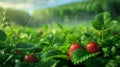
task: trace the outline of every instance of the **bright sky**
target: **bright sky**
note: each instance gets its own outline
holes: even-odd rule
[[[9,8],[13,8],[25,10],[29,12],[32,12],[33,10],[42,8],[53,7],[55,6],[64,4],[74,2],[83,1],[81,0],[0,0],[0,7]]]

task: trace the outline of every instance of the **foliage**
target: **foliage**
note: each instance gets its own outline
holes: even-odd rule
[[[25,26],[25,24],[26,26],[31,16],[26,12],[24,11],[13,9],[8,8],[7,10],[6,8],[6,17],[7,21],[11,22],[11,23],[15,22],[14,23]],[[5,12],[3,8],[1,8],[0,11],[0,16],[1,14],[0,19],[2,20],[3,17],[2,16],[3,12]]]
[[[92,54],[90,54],[83,50],[76,50],[72,55],[72,62],[73,60],[74,64],[78,64],[83,62],[90,58],[95,56],[101,53],[99,52]]]
[[[0,36],[1,34],[0,38],[0,42],[4,42],[6,40],[6,36],[5,31],[4,33],[1,29],[0,32]]]
[[[113,26],[114,26],[117,21],[111,20],[111,14],[110,16],[109,12],[103,12],[105,13],[101,13],[96,16],[96,20],[92,22],[93,27],[98,30],[109,29]]]
[[[93,19],[94,15],[96,15],[98,13],[102,12],[107,11],[111,13],[113,17],[111,18],[115,18],[120,15],[119,10],[120,12],[120,7],[117,6],[120,6],[120,1],[118,0],[101,0],[103,1],[95,0],[86,0],[84,1],[73,3],[62,5],[56,7],[44,9],[39,9],[34,11],[32,15],[32,18],[33,16],[35,20],[36,18],[36,22],[44,23],[57,22],[68,22],[77,21],[88,20]]]
[[[62,25],[58,23],[56,26],[44,25],[43,26],[39,28],[39,32],[35,29],[27,28],[23,27],[21,28],[17,26],[13,26],[10,24],[9,23],[7,19],[3,19],[5,20],[2,22],[3,25],[7,25],[6,26],[2,26],[2,28],[0,31],[0,40],[0,66],[3,67],[41,67],[39,66],[46,67],[90,67],[94,67],[98,66],[103,67],[107,67],[111,66],[115,67],[119,67],[120,63],[120,52],[118,51],[120,48],[120,43],[119,38],[120,40],[120,35],[119,31],[115,31],[114,29],[115,23],[118,20],[114,20],[111,18],[111,14],[108,12],[104,12],[97,15],[96,15],[95,19],[92,23],[92,27],[75,26],[71,27],[70,26]],[[86,44],[92,41],[94,41],[100,46],[100,50],[98,52],[94,53],[89,53],[86,49]],[[74,51],[72,55],[72,59],[69,59],[69,52],[70,46],[74,43],[76,43],[81,44],[82,48],[83,49],[78,49]],[[24,62],[24,57],[27,55],[33,55],[37,58],[37,62],[35,63]],[[23,54],[18,54],[13,51],[18,50],[23,52]],[[6,14],[2,14],[4,15],[3,18],[6,18]],[[98,34],[98,32],[101,32],[101,34]]]
[[[82,0],[84,1],[78,2],[67,4],[62,5],[54,7],[49,8],[39,9],[35,10],[32,15],[29,15],[27,12],[19,10],[14,9],[10,9],[10,8],[6,10],[7,12],[6,11],[7,15],[7,20],[11,22],[15,22],[16,24],[32,26],[40,26],[45,23],[47,24],[50,23],[50,24],[56,22],[62,22],[60,23],[69,22],[67,23],[73,22],[77,22],[86,20],[90,20],[93,19],[94,16],[98,13],[102,12],[107,11],[111,13],[113,17],[112,18],[116,19],[116,16],[117,18],[120,14],[119,11],[120,13],[120,7],[117,6],[120,6],[120,1],[118,0],[104,0],[100,1],[96,0],[84,0],[86,1]],[[0,8],[0,17],[1,15],[0,19],[2,19],[2,16],[3,8]]]

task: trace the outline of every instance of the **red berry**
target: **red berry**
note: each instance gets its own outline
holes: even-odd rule
[[[23,52],[19,50],[14,50],[15,55],[16,54],[23,55]]]
[[[69,55],[68,53],[68,58],[71,59],[71,56],[73,52],[77,49],[81,49],[83,47],[78,44],[72,44],[70,48]]]
[[[83,47],[78,44],[72,44],[70,48],[70,52],[71,54],[75,51],[73,50],[80,49]]]
[[[93,53],[97,52],[97,50],[98,52],[100,48],[97,43],[93,42],[91,42],[86,46],[88,47],[86,47],[88,52]]]
[[[37,58],[33,55],[27,55],[24,57],[24,61],[27,62],[32,63],[37,62]]]

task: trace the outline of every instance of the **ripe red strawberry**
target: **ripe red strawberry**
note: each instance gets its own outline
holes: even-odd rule
[[[27,62],[32,63],[37,62],[37,58],[33,55],[27,55],[24,57],[24,61]]]
[[[72,44],[70,48],[70,52],[71,54],[75,51],[73,50],[80,49],[83,47],[78,44]]]
[[[70,48],[69,55],[68,53],[68,58],[71,59],[71,56],[73,52],[77,49],[81,49],[83,47],[78,44],[72,44]]]
[[[94,42],[90,42],[86,47],[87,51],[90,53],[94,53],[100,50],[100,48],[97,43]]]

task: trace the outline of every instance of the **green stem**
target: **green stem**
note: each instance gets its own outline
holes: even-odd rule
[[[12,35],[14,32],[11,26],[9,26],[10,31],[11,29]]]
[[[102,43],[104,40],[104,28],[103,26],[102,33]]]
[[[10,55],[3,64],[3,65],[7,63],[13,56],[14,55]]]

